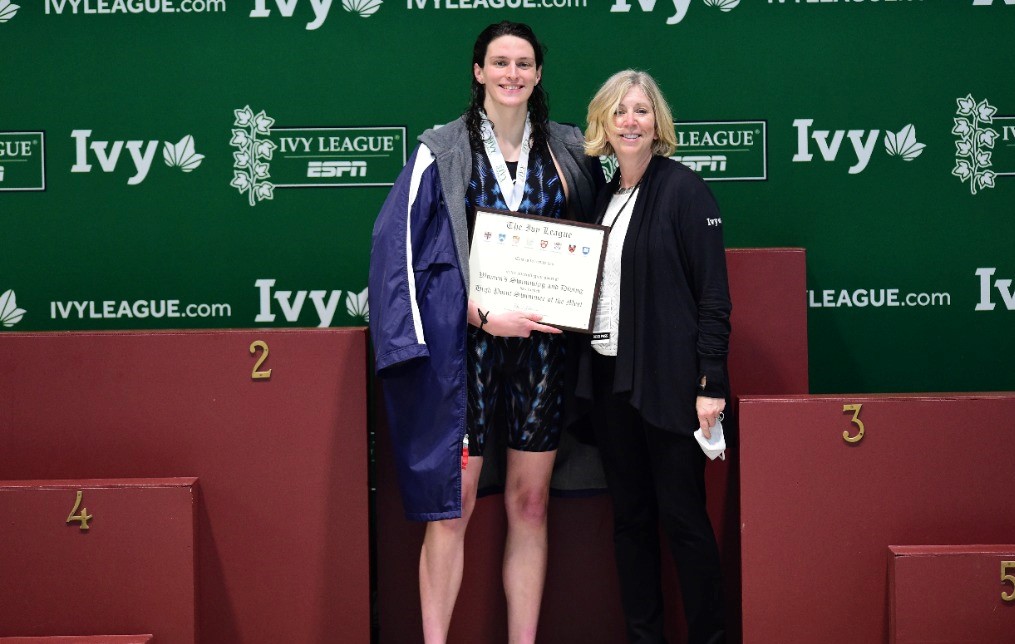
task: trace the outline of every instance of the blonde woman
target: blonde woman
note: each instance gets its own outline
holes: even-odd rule
[[[700,176],[669,158],[676,146],[672,114],[655,81],[645,72],[625,70],[608,79],[589,104],[586,150],[589,155],[616,155],[619,171],[599,195],[596,210],[598,221],[611,228],[591,349],[585,357],[576,395],[592,400],[592,420],[614,508],[614,542],[624,610],[630,642],[664,642],[659,533],[660,523],[676,561],[691,644],[725,642],[718,548],[705,506],[704,453],[692,435],[699,427],[707,437],[724,409],[728,392],[726,368],[730,310],[721,215],[710,191]]]

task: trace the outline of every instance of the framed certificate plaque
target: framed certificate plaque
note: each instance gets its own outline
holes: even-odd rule
[[[530,215],[508,211],[477,208],[470,253],[470,287],[469,298],[485,309],[526,311],[542,315],[542,323],[566,330],[591,333],[595,315],[608,231],[608,227]]]

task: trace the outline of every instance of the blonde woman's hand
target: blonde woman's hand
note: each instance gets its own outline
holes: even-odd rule
[[[696,400],[696,410],[700,428],[706,440],[711,438],[711,429],[716,423],[720,414],[724,411],[726,402],[721,398],[714,398],[703,396],[698,396]]]

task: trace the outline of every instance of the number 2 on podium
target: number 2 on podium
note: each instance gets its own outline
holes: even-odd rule
[[[269,353],[269,349],[267,343],[262,340],[257,340],[252,342],[249,348],[249,354],[254,355],[260,348],[261,354],[254,366],[250,377],[255,380],[260,379],[266,379],[270,378],[272,369],[261,370],[261,367],[268,357]]]

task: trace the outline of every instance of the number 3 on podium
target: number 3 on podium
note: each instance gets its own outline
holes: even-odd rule
[[[864,436],[865,430],[864,423],[858,418],[863,404],[845,404],[842,409],[843,413],[850,411],[854,412],[851,422],[857,426],[859,430],[857,434],[851,437],[848,431],[843,431],[843,439],[849,443],[858,443]]]

